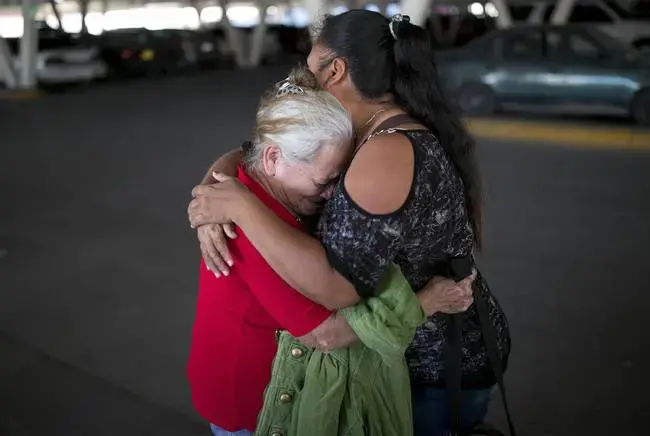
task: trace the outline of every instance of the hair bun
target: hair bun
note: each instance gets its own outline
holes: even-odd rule
[[[297,86],[301,88],[306,91],[314,91],[321,90],[316,77],[310,70],[305,67],[299,67],[293,69],[290,73],[286,80],[292,84]]]

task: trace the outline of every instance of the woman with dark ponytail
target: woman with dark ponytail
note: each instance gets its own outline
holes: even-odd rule
[[[413,289],[419,291],[434,276],[460,277],[454,266],[459,259],[473,261],[473,253],[481,247],[481,184],[475,157],[475,145],[460,119],[447,102],[439,85],[433,51],[425,31],[411,23],[408,17],[399,15],[389,19],[378,13],[364,10],[352,10],[341,15],[325,17],[308,59],[309,67],[323,87],[337,98],[350,114],[355,131],[356,145],[349,167],[334,184],[334,189],[322,212],[317,233],[320,240],[297,234],[279,222],[250,195],[230,180],[198,192],[190,208],[190,218],[193,225],[235,222],[278,274],[305,296],[331,309],[345,307],[374,294],[385,270],[393,263],[399,266]],[[450,308],[429,311],[428,321],[420,327],[406,354],[412,384],[415,436],[435,436],[449,434],[452,424],[451,399],[445,386],[449,386],[449,354]],[[461,432],[467,432],[484,419],[496,378],[485,346],[475,302],[462,316],[460,328],[460,374],[462,390],[459,402]],[[504,369],[511,348],[507,319],[480,273],[474,282],[474,296],[487,311],[491,330],[496,338],[499,366]],[[219,162],[212,168],[226,172],[232,171]],[[225,259],[230,260],[227,251],[221,250]]]

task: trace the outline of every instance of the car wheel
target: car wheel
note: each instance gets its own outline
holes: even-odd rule
[[[468,84],[462,86],[457,95],[457,103],[463,114],[477,116],[485,116],[490,115],[497,111],[497,100],[495,94],[489,86],[482,84]]]
[[[650,126],[650,88],[644,88],[637,92],[632,102],[631,115],[635,122],[640,125],[646,126]]]

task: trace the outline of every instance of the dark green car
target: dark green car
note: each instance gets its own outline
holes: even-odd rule
[[[592,27],[574,26],[522,26],[490,33],[459,49],[438,53],[438,59],[441,78],[462,111],[470,115],[487,115],[512,107],[541,109],[556,113],[560,112],[630,116],[639,124],[650,125],[650,62],[647,56]]]

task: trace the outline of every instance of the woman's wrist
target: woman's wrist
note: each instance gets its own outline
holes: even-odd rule
[[[431,303],[427,295],[427,291],[426,289],[416,293],[416,294],[418,301],[423,311],[427,317],[432,315],[436,312],[431,313],[431,308],[432,310]]]
[[[236,224],[241,227],[241,226],[245,225],[246,218],[250,218],[251,216],[262,203],[259,200],[252,192],[246,189],[238,192],[230,202],[230,219]]]

